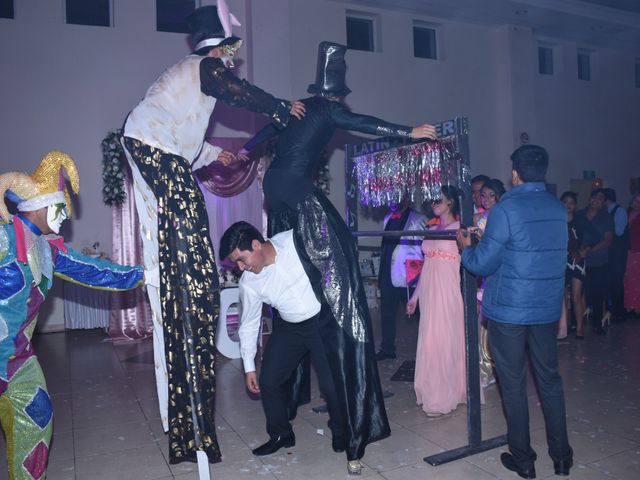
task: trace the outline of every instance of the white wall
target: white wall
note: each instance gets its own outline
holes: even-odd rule
[[[537,49],[539,40],[531,29],[509,25],[495,26],[464,24],[400,12],[370,8],[339,2],[310,2],[303,0],[290,0],[288,12],[291,32],[290,59],[293,97],[304,96],[306,87],[314,79],[317,43],[322,40],[346,41],[345,18],[348,9],[378,16],[380,52],[347,51],[347,82],[353,93],[346,99],[354,111],[376,115],[391,121],[413,125],[425,121],[436,122],[460,115],[469,117],[472,171],[510,180],[509,154],[520,144],[520,133],[527,133],[530,142],[546,146],[552,158],[547,181],[558,184],[558,192],[568,189],[570,178],[582,178],[582,170],[595,170],[607,185],[616,189],[623,204],[629,197],[628,178],[640,176],[640,138],[635,133],[635,127],[640,124],[640,89],[634,87],[634,59],[639,53],[615,51],[604,49],[596,50],[592,62],[592,82],[577,80],[577,46],[557,41],[558,73],[550,77],[538,74]],[[438,40],[441,57],[437,61],[413,58],[412,20],[438,25]],[[343,188],[343,151],[334,152],[331,168],[333,176],[332,199],[340,211],[344,211]],[[335,147],[340,149],[340,141],[364,137],[339,135]],[[373,226],[364,221],[361,226],[367,228]]]
[[[366,12],[379,16],[381,29],[380,36],[382,47],[379,52],[347,51],[347,84],[353,92],[347,97],[347,102],[354,111],[374,115],[390,121],[411,126],[426,122],[444,121],[456,116],[469,116],[471,128],[472,165],[493,175],[501,174],[503,169],[495,165],[499,150],[498,133],[494,126],[497,122],[497,113],[494,107],[499,93],[493,86],[496,76],[493,68],[487,68],[486,55],[492,55],[495,38],[491,29],[449,22],[443,23],[435,19],[368,8]],[[297,67],[291,71],[294,98],[307,96],[306,88],[315,78],[317,45],[322,39],[346,43],[345,15],[347,10],[363,11],[362,6],[332,2],[309,2],[302,0],[290,0],[291,40],[290,63]],[[444,60],[435,60],[413,58],[412,28],[414,19],[441,24],[439,39],[443,48]],[[333,143],[334,151],[331,161],[332,186],[331,199],[340,212],[344,212],[344,143],[364,141],[367,137],[360,134],[337,134]],[[360,229],[375,229],[380,226],[379,220],[360,218]],[[362,243],[380,243],[378,239]],[[473,43],[464,39],[473,36]],[[266,31],[263,42],[268,42]]]
[[[569,178],[582,178],[582,170],[595,170],[606,186],[611,186],[617,190],[620,203],[626,206],[629,198],[629,178],[640,176],[640,137],[636,134],[640,123],[640,89],[634,87],[634,54],[602,49],[592,55],[592,81],[584,81],[577,78],[577,45],[565,45],[556,48],[559,54],[558,73],[552,76],[535,75],[535,90],[536,106],[535,113],[539,142],[547,147],[555,162],[550,167],[549,178],[558,183],[559,191],[569,189]]]
[[[598,49],[593,64],[593,82],[576,80],[575,58],[577,46],[558,41],[560,63],[557,75],[548,78],[537,73],[537,38],[530,29],[506,25],[492,26],[467,24],[325,0],[227,0],[244,25],[235,31],[249,43],[241,52],[240,73],[264,89],[283,98],[307,97],[306,87],[314,81],[318,43],[323,40],[346,42],[345,11],[366,11],[380,17],[381,52],[347,52],[347,83],[353,91],[347,101],[354,111],[379,116],[390,121],[412,125],[423,122],[437,122],[461,115],[470,118],[471,171],[509,180],[509,154],[518,145],[520,132],[528,132],[531,142],[547,147],[553,159],[547,181],[558,184],[559,192],[569,187],[569,178],[581,178],[583,170],[594,170],[627,201],[629,177],[640,177],[640,138],[634,133],[640,123],[640,90],[633,86],[634,53]],[[119,126],[159,73],[189,52],[185,35],[155,32],[155,4],[154,0],[116,1],[113,28],[65,25],[63,0],[16,0],[16,20],[0,19],[0,152],[3,171],[33,169],[42,154],[54,148],[69,152],[78,164],[81,182],[78,213],[66,235],[78,249],[100,241],[102,250],[110,251],[110,210],[101,203],[101,141],[109,130]],[[210,134],[219,137],[244,136],[265,120],[219,104]],[[439,25],[440,60],[413,59],[412,23],[413,19]],[[333,179],[331,198],[339,211],[344,212],[344,143],[363,140],[366,136],[341,133],[334,136],[331,169]],[[62,325],[59,294],[42,320],[46,329]],[[361,219],[361,229],[378,228],[374,221]]]

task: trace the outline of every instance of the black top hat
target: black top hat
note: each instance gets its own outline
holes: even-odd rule
[[[345,84],[346,64],[344,58],[347,47],[333,42],[324,41],[319,44],[316,80],[314,84],[309,85],[307,91],[312,94],[328,95],[332,96],[343,97],[352,92]]]
[[[233,45],[241,39],[235,36],[226,37],[223,26],[218,15],[217,7],[212,5],[201,7],[193,11],[186,19],[187,25],[189,29],[194,50],[198,50],[197,45],[201,42],[208,39],[223,39],[217,46]]]

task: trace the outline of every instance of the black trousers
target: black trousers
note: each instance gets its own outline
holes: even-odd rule
[[[381,334],[382,338],[380,348],[382,352],[395,355],[396,324],[397,312],[399,304],[407,299],[406,288],[396,287],[391,283],[390,272],[383,276],[381,271],[380,281],[381,323]]]
[[[592,308],[592,328],[595,330],[600,329],[603,316],[603,304],[607,299],[609,275],[609,267],[605,265],[606,266],[592,267],[587,266],[586,275],[586,292],[587,304]]]
[[[501,323],[489,319],[488,326],[491,351],[494,359],[507,422],[507,432],[509,449],[517,465],[525,470],[532,467],[537,456],[530,444],[526,372],[526,350],[528,350],[543,408],[549,456],[555,461],[568,460],[572,455],[567,436],[565,403],[562,382],[558,369],[556,342],[558,322],[536,325],[524,325]]]
[[[290,391],[289,382],[292,374],[304,356],[309,353],[311,358],[311,362],[316,372],[320,389],[326,401],[329,414],[328,425],[334,436],[344,435],[344,421],[319,328],[318,314],[310,319],[299,323],[286,322],[277,316],[274,319],[273,330],[264,353],[259,380],[262,402],[265,414],[267,432],[271,438],[288,434],[292,431],[288,409],[289,401],[288,395]]]

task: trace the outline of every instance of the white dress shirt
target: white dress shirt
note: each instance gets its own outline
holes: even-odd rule
[[[275,262],[265,267],[257,274],[250,271],[243,272],[239,282],[239,294],[242,310],[239,331],[240,346],[245,372],[255,371],[255,358],[262,314],[262,304],[266,303],[277,309],[283,320],[292,323],[299,323],[311,318],[320,312],[321,306],[317,299],[295,248],[292,229],[276,235],[269,240],[276,252]]]

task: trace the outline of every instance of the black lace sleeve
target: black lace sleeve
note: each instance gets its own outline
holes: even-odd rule
[[[332,117],[338,127],[342,129],[351,130],[381,136],[410,137],[412,131],[412,127],[390,123],[375,117],[351,112],[344,104],[337,102],[331,102]]]
[[[212,96],[224,102],[233,106],[247,109],[251,111],[269,116],[278,127],[282,128],[287,125],[290,115],[290,106],[288,102],[278,99],[243,79],[236,77],[218,58],[206,57],[200,62],[200,71],[201,91],[206,95]]]

